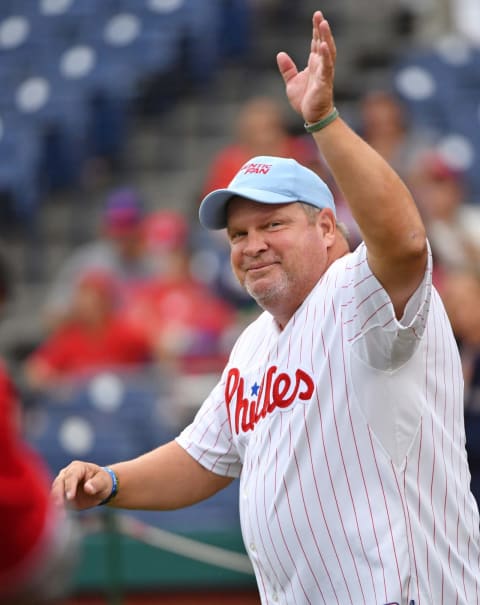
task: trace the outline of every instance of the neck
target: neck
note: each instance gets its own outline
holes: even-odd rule
[[[306,291],[299,297],[289,299],[288,305],[278,304],[279,305],[265,303],[260,306],[271,314],[275,320],[280,330],[283,330],[295,313],[300,307],[313,289],[329,268],[335,261],[349,253],[349,248],[347,240],[343,236],[336,239],[335,243],[329,250],[327,262],[323,271],[314,281]]]

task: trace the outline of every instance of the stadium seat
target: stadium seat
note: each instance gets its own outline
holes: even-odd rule
[[[38,399],[28,414],[26,437],[30,444],[43,456],[52,472],[56,473],[73,459],[80,458],[93,461],[101,465],[137,456],[172,438],[172,429],[164,422],[162,406],[164,396],[156,383],[140,375],[127,377],[114,373],[101,373],[77,384],[68,394],[51,393]]]
[[[393,68],[392,76],[394,89],[406,106],[413,125],[430,128],[436,134],[443,151],[459,169],[464,172],[469,190],[467,194],[472,202],[480,203],[480,173],[477,168],[480,157],[480,52],[465,41],[454,37],[449,37],[439,41],[433,49],[415,50],[407,53],[399,59]]]
[[[58,188],[77,186],[85,162],[91,156],[119,157],[125,143],[131,104],[140,101],[136,108],[142,110],[141,98],[155,97],[152,104],[161,109],[168,107],[188,87],[206,85],[215,72],[222,49],[220,39],[225,13],[216,0],[128,0],[4,0],[0,5],[0,80],[2,84],[2,97],[0,101],[0,117],[5,124],[11,114],[15,114],[15,121],[24,120],[35,149],[41,149],[40,182],[33,177],[31,181],[38,199]],[[18,145],[10,140],[9,145]],[[10,178],[6,173],[3,180]]]
[[[0,118],[0,176],[1,216],[2,234],[8,236],[13,231],[20,229],[23,233],[28,234],[36,219],[39,203],[37,187],[38,187],[38,169],[40,158],[40,151],[37,140],[32,136],[28,126],[18,121],[11,115],[3,112]]]

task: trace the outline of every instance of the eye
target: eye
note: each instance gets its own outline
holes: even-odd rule
[[[271,221],[268,226],[269,228],[274,229],[282,226],[283,224],[284,223],[280,220],[276,219],[276,220]]]
[[[245,236],[246,232],[242,231],[233,231],[228,233],[229,239],[231,243],[235,243],[235,242],[240,240],[241,238]]]

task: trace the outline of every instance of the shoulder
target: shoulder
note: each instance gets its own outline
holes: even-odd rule
[[[373,275],[368,265],[365,245],[362,242],[356,249],[335,260],[328,268],[321,278],[315,290],[321,298],[325,297],[328,293],[336,298],[349,295],[349,293],[359,282]]]
[[[362,241],[355,249],[336,259],[330,266],[326,272],[341,272],[346,271],[350,272],[360,270],[368,270],[367,251],[365,244]]]

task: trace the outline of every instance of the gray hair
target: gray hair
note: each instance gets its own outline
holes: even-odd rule
[[[307,216],[309,223],[314,223],[318,214],[322,209],[307,203],[299,202],[304,211]],[[347,241],[348,243],[350,234],[348,228],[345,223],[338,221],[336,223],[336,227]]]

